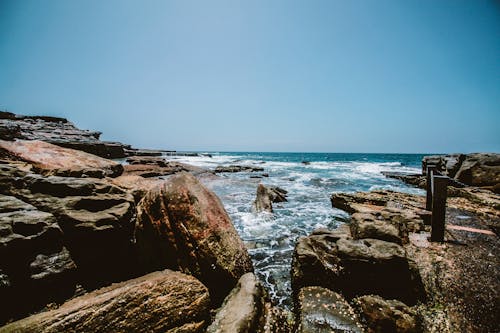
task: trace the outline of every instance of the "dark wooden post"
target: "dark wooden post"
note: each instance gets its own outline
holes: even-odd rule
[[[431,229],[431,241],[436,242],[444,242],[445,221],[446,205],[447,193],[448,177],[444,176],[433,176],[432,181],[432,193],[433,191],[432,200],[432,206]]]
[[[432,190],[433,192],[432,183],[432,177],[436,171],[437,167],[436,165],[429,165],[427,166],[426,175],[426,192],[427,190],[426,197],[426,210],[431,211],[432,209]]]

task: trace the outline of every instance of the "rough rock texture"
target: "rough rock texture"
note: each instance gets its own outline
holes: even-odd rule
[[[77,129],[71,122],[64,118],[41,116],[26,116],[0,111],[0,139],[5,140],[19,139],[44,141],[64,147],[83,151],[106,158],[116,158],[125,157],[125,149],[131,149],[130,146],[115,142],[107,142],[99,140],[101,133],[99,132]]]
[[[162,272],[156,272],[138,278],[113,285],[73,299],[54,310],[40,313],[15,322],[0,328],[0,332],[27,332],[54,333],[65,332],[69,333],[120,332],[152,332],[165,333],[183,332],[187,333],[204,332],[209,316],[210,299],[206,287],[194,278],[180,273],[166,270]]]
[[[256,195],[256,199],[253,204],[253,211],[258,212],[266,211],[272,213],[273,211],[272,203],[278,203],[287,201],[286,197],[287,191],[278,187],[274,186],[267,187],[260,183],[257,188]]]
[[[472,154],[459,154],[447,155],[427,156],[423,158],[422,162],[423,174],[425,175],[427,165],[432,164],[437,165],[438,169],[441,173],[468,185],[484,187],[487,186],[494,186],[500,183],[500,154],[492,153],[476,153]]]
[[[350,298],[361,295],[374,294],[389,298],[399,299],[409,304],[414,304],[419,298],[423,297],[420,288],[418,277],[414,276],[410,267],[403,248],[399,244],[373,239],[353,240],[326,233],[315,234],[300,238],[296,245],[293,257],[292,268],[292,288],[296,291],[305,286],[321,286],[339,292]]]
[[[78,177],[89,177],[98,178],[119,176],[123,172],[123,168],[121,164],[87,153],[76,150],[64,148],[48,143],[40,141],[28,141],[24,140],[10,141],[6,141],[0,140],[0,155],[7,156],[30,163],[39,172],[45,175],[52,175]]]
[[[132,195],[125,191],[104,181],[96,179],[52,176],[44,176],[23,170],[16,164],[0,164],[0,193],[10,196],[14,196],[47,215],[53,216],[54,231],[59,229],[59,233],[52,231],[53,239],[47,240],[36,248],[31,248],[38,254],[42,253],[56,244],[64,244],[69,251],[73,260],[78,267],[77,273],[79,282],[89,287],[99,286],[129,276],[129,271],[137,269],[130,266],[134,225],[135,204]],[[38,230],[33,226],[30,230]]]
[[[447,204],[445,243],[432,243],[428,241],[430,227],[422,223],[422,210],[425,205],[425,198],[420,196],[384,191],[350,194],[339,194],[332,196],[332,204],[336,207],[341,207],[353,213],[352,220],[358,215],[368,214],[380,217],[387,223],[399,222],[404,225],[420,226],[421,230],[413,227],[407,227],[408,241],[402,242],[412,274],[419,277],[426,296],[425,302],[411,309],[416,314],[424,332],[496,332],[500,326],[498,314],[500,310],[500,298],[498,284],[500,277],[500,243],[498,237],[500,222],[500,196],[489,191],[472,187],[464,188],[448,188]],[[315,251],[322,261],[321,251]]]
[[[215,194],[206,189],[195,177],[187,173],[182,173],[171,177],[167,183],[151,191],[139,202],[135,235],[139,252],[139,256],[144,266],[149,268],[160,267],[167,267],[181,270],[197,277],[209,288],[213,300],[220,303],[237,282],[241,275],[253,270],[251,261],[247,251],[230,220],[220,201]]]
[[[0,323],[12,317],[18,313],[26,313],[33,310],[42,305],[52,301],[59,301],[72,295],[76,286],[75,272],[76,266],[63,244],[62,232],[52,214],[40,211],[33,206],[14,197],[0,194],[0,270],[2,278],[0,284]]]
[[[216,173],[226,173],[245,172],[260,172],[264,171],[264,168],[260,167],[248,166],[230,165],[232,166],[221,166],[217,167],[214,171]]]
[[[298,301],[296,305],[296,313],[298,326],[296,332],[299,333],[317,333],[344,332],[361,333],[363,330],[353,309],[341,295],[330,290],[319,287],[314,286],[301,289],[298,295]]]
[[[421,174],[414,174],[398,172],[387,172],[383,171],[382,174],[387,177],[400,180],[407,184],[415,186],[419,188],[425,189],[426,187],[426,176],[425,176]]]
[[[280,309],[272,306],[267,300],[267,295],[261,284],[253,273],[245,273],[239,280],[236,286],[226,298],[217,313],[214,320],[207,330],[207,333],[252,333],[256,332],[261,333],[287,333],[292,331],[286,320],[286,314]]]
[[[131,176],[140,176],[146,178],[156,177],[169,175],[185,171],[187,171],[196,175],[208,172],[208,170],[178,162],[168,161],[163,158],[155,157],[143,157],[133,156],[126,159],[129,164],[124,166],[124,175]]]
[[[413,333],[422,332],[422,330],[419,326],[417,317],[415,311],[403,303],[396,300],[386,300],[378,296],[371,295],[367,295],[356,298],[352,301],[356,309],[364,320],[368,333],[383,333],[390,332]]]

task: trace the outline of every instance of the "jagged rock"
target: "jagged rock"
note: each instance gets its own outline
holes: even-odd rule
[[[413,174],[397,172],[392,172],[382,171],[381,173],[386,177],[400,180],[407,184],[415,186],[424,189],[426,188],[426,178],[424,175],[418,174]]]
[[[229,166],[221,166],[217,167],[214,171],[216,173],[227,173],[246,172],[260,172],[264,171],[264,168],[260,167],[246,166],[233,165]]]
[[[222,305],[218,310],[214,320],[207,330],[207,333],[252,333],[256,332],[261,333],[287,333],[291,331],[286,320],[286,316],[282,310],[271,305],[266,299],[266,293],[261,284],[253,273],[245,273],[239,280],[236,286],[225,299]]]
[[[455,179],[466,184],[474,186],[494,186],[500,183],[500,154],[468,154],[455,175]]]
[[[421,332],[415,312],[403,303],[396,300],[386,300],[378,296],[372,295],[368,295],[354,299],[353,302],[356,308],[366,323],[368,333],[383,333],[390,332],[413,333]]]
[[[210,300],[206,287],[194,278],[180,273],[166,270],[162,272],[155,272],[138,278],[113,285],[73,299],[54,310],[40,313],[15,322],[0,328],[0,332],[27,332],[53,333],[66,332],[70,333],[99,332],[168,332],[203,333],[209,318]]]
[[[424,156],[422,160],[422,174],[426,176],[427,166],[430,165],[435,165],[438,171],[445,175],[454,178],[466,156],[463,154],[452,154],[450,155],[442,155]]]
[[[302,288],[299,293],[296,309],[297,327],[298,325],[297,333],[315,333],[344,332],[361,333],[363,330],[358,318],[353,309],[341,295],[330,290],[321,287],[313,286]]]
[[[237,282],[241,275],[253,270],[251,260],[245,247],[233,226],[230,219],[216,195],[208,190],[193,176],[187,173],[181,173],[172,177],[163,185],[152,190],[139,202],[135,235],[140,257],[144,266],[149,268],[160,267],[166,267],[180,269],[199,278],[209,289],[215,303],[220,303]]]
[[[63,235],[53,215],[38,210],[33,206],[14,197],[0,194],[0,271],[2,276],[0,286],[0,324],[12,317],[27,313],[46,303],[63,299],[70,296],[73,292],[76,284],[75,273],[76,266],[63,244]]]
[[[368,239],[354,240],[345,238],[338,235],[323,233],[300,238],[296,245],[293,257],[291,274],[293,291],[296,291],[305,286],[322,286],[341,293],[348,297],[369,294],[377,294],[385,297],[398,299],[413,305],[422,295],[421,284],[413,274],[405,255],[405,250],[397,244],[375,239]]]
[[[103,285],[107,283],[129,277],[132,271],[137,272],[137,268],[130,266],[132,258],[135,205],[133,196],[125,190],[98,179],[51,176],[46,177],[19,169],[16,165],[0,164],[0,193],[16,197],[44,212],[49,212],[54,219],[54,225],[64,233],[59,236],[59,243],[64,243],[70,253],[71,257],[78,267],[78,281],[90,288]],[[19,261],[19,254],[15,253],[14,260]],[[44,249],[49,248],[50,244],[44,244]]]
[[[119,176],[123,171],[121,164],[90,154],[76,150],[63,148],[52,144],[40,141],[28,141],[24,140],[12,141],[6,141],[0,140],[0,150],[3,150],[2,155],[12,155],[15,159],[24,161],[31,164],[36,170],[45,175],[52,175],[78,177],[91,177],[98,178]]]
[[[287,201],[286,197],[287,191],[278,187],[273,186],[271,187],[267,187],[260,183],[257,188],[256,199],[253,204],[253,211],[258,212],[266,211],[271,213],[273,212],[272,203],[286,202]]]

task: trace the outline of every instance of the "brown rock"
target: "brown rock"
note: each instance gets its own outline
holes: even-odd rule
[[[206,188],[193,176],[187,173],[182,173],[171,177],[165,184],[149,192],[139,203],[137,209],[136,237],[140,258],[148,269],[156,267],[166,267],[180,269],[199,278],[210,290],[212,299],[219,304],[234,286],[242,275],[253,270],[251,260],[245,247],[217,196]]]
[[[138,278],[113,285],[73,299],[54,310],[40,313],[5,326],[0,328],[0,332],[27,332],[54,333],[65,332],[69,333],[100,332],[183,332],[187,333],[204,332],[209,315],[210,298],[207,289],[195,278],[176,272],[166,270],[162,272],[156,272]]]
[[[372,295],[368,295],[354,299],[353,302],[362,317],[366,323],[368,333],[383,333],[390,332],[413,333],[421,332],[415,312],[403,303],[396,300],[386,300],[378,296]]]
[[[480,153],[476,154],[468,154],[455,175],[455,179],[466,184],[474,186],[493,186],[500,183],[500,154],[483,154]]]
[[[0,140],[0,150],[19,159],[32,164],[34,168],[44,175],[53,175],[77,177],[91,177],[98,178],[119,176],[123,171],[121,164],[90,154],[76,150],[64,148],[48,143],[40,141],[27,141],[23,140],[13,141],[6,141]]]

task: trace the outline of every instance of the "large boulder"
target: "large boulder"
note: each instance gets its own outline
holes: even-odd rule
[[[313,286],[302,288],[299,293],[296,307],[297,333],[328,333],[333,332],[358,333],[362,333],[363,329],[354,310],[341,295],[330,290],[321,287]]]
[[[300,238],[295,247],[292,264],[292,289],[297,292],[301,288],[307,286],[322,286],[341,293],[350,298],[361,295],[376,294],[388,298],[398,299],[410,304],[413,304],[422,297],[421,285],[417,277],[413,273],[405,255],[405,251],[400,245],[390,242],[374,239],[349,239],[333,233],[324,232]]]
[[[462,154],[452,154],[448,155],[440,155],[424,156],[422,160],[422,174],[426,175],[428,165],[436,166],[437,170],[443,174],[448,176],[452,178],[455,176],[466,157],[466,155]]]
[[[484,154],[479,153],[475,154],[468,154],[454,177],[459,181],[472,186],[494,186],[500,183],[500,154]]]
[[[365,295],[352,300],[355,307],[365,321],[368,333],[383,333],[390,332],[413,333],[421,332],[416,314],[412,309],[400,301],[394,300],[387,300],[375,295]]]
[[[194,278],[181,273],[166,270],[161,272],[156,272],[131,280],[109,286],[71,300],[54,310],[40,313],[15,322],[0,328],[0,332],[27,332],[54,333],[65,332],[69,333],[118,332],[165,332],[172,333],[176,332],[193,333],[204,332],[206,326],[209,319],[210,303],[209,293],[204,285]]]
[[[222,204],[215,194],[207,189],[193,176],[187,173],[181,173],[172,177],[164,184],[148,192],[138,205],[135,235],[140,259],[147,269],[166,267],[182,270],[199,278],[209,289],[214,303],[220,303],[234,286],[242,275],[253,270],[251,260],[245,247],[234,227]]]
[[[123,172],[123,168],[121,164],[91,154],[76,150],[64,148],[42,141],[28,141],[24,140],[10,141],[6,141],[0,140],[0,149],[3,155],[9,155],[18,160],[21,160],[31,164],[39,172],[45,175],[52,175],[78,177],[91,177],[98,178],[119,176]]]

